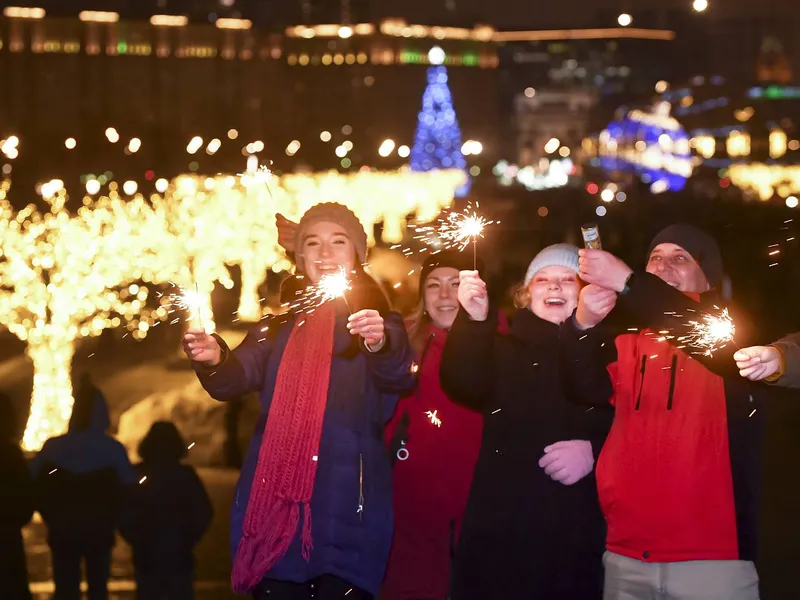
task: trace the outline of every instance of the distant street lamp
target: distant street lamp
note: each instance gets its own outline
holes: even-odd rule
[[[618,18],[618,24],[623,27],[627,27],[631,25],[633,21],[632,15],[625,13],[621,13]]]
[[[692,5],[695,12],[703,12],[707,10],[709,6],[708,0],[694,0]]]

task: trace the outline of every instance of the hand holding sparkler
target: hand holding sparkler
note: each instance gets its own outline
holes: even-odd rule
[[[488,292],[486,284],[480,277],[478,271],[460,271],[459,276],[458,301],[474,321],[484,321],[488,318],[489,304]]]
[[[781,372],[782,368],[781,357],[780,353],[776,347],[772,346],[756,346],[738,350],[733,357],[737,364],[741,376],[752,381],[760,381],[772,377]]]
[[[351,314],[348,320],[347,327],[352,335],[358,335],[363,338],[368,349],[373,352],[379,351],[383,346],[385,342],[385,332],[384,319],[377,310],[367,309]]]
[[[221,361],[222,350],[217,340],[214,336],[207,333],[202,328],[191,328],[185,334],[183,340],[183,348],[188,358],[195,362],[202,363],[209,367],[217,366]]]

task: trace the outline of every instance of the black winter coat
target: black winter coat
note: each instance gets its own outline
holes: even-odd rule
[[[0,485],[3,489],[0,493],[0,599],[5,600],[28,600],[31,596],[29,591],[25,552],[21,530],[30,520],[34,512],[33,485],[25,458],[18,446],[9,442],[0,443]]]
[[[546,446],[561,440],[591,440],[596,459],[605,439],[613,416],[609,408],[586,408],[568,400],[559,359],[559,327],[538,318],[528,310],[519,310],[508,336],[496,335],[497,324],[493,318],[476,323],[461,309],[448,338],[441,366],[441,378],[444,391],[454,400],[484,413],[483,440],[456,554],[451,593],[452,600],[600,600],[602,596],[605,526],[598,502],[594,473],[570,487],[552,480],[538,464]]]

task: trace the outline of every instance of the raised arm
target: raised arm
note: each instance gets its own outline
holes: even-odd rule
[[[441,385],[447,396],[457,403],[474,410],[481,411],[492,394],[495,374],[494,363],[494,348],[497,325],[496,316],[492,315],[484,321],[473,321],[464,308],[460,308],[447,339],[440,367]]]
[[[563,372],[563,383],[570,401],[576,404],[588,406],[607,406],[613,394],[613,384],[609,371],[609,366],[616,361],[616,351],[614,335],[603,322],[616,305],[617,296],[613,291],[591,284],[581,289],[578,305],[574,314],[559,327],[559,347],[560,361]]]
[[[490,315],[487,285],[476,271],[462,271],[459,275],[458,297],[460,308],[447,340],[440,367],[440,377],[443,390],[452,400],[474,410],[482,410],[492,393],[494,378],[494,342],[497,329],[496,314]]]
[[[694,328],[691,322],[703,323],[705,316],[718,316],[725,307],[719,304],[717,308],[701,306],[697,301],[663,281],[656,276],[643,271],[636,273],[631,277],[627,293],[621,296],[622,305],[642,327],[660,331],[666,331],[665,337],[671,345],[682,348],[685,352],[702,363],[711,371],[723,377],[732,378],[738,377],[738,371],[733,357],[737,349],[736,345],[730,342],[710,352],[692,342]]]
[[[384,343],[377,349],[365,342],[360,345],[365,355],[369,372],[379,391],[390,394],[399,394],[412,390],[415,384],[414,374],[412,373],[413,355],[402,318],[399,314],[392,312],[383,320]]]
[[[199,380],[210,396],[218,400],[227,400],[259,390],[264,380],[264,376],[271,350],[273,337],[260,326],[250,332],[235,350],[231,350],[222,338],[216,334],[210,335],[200,330],[190,330],[184,339],[184,349],[192,361]]]

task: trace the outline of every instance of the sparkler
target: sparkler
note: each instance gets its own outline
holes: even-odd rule
[[[473,246],[473,255],[474,269],[477,269],[477,239],[484,237],[483,233],[485,228],[494,223],[479,215],[476,209],[480,207],[476,201],[474,210],[470,202],[461,212],[449,212],[439,218],[435,225],[415,228],[418,233],[413,239],[422,240],[427,246],[441,247],[445,249],[456,249],[462,252],[471,242]]]
[[[204,329],[201,313],[202,309],[205,305],[205,297],[200,293],[199,284],[195,284],[195,290],[188,289],[174,283],[170,282],[178,291],[170,294],[166,296],[167,300],[166,305],[171,306],[179,310],[186,311],[188,315],[187,321],[191,322],[191,327],[196,328]],[[159,297],[165,296],[160,293]]]
[[[720,311],[718,315],[704,314],[702,321],[689,321],[690,333],[677,339],[695,348],[701,349],[706,356],[710,356],[733,341],[736,329],[727,308],[720,310],[717,306],[713,307]]]
[[[298,292],[298,299],[285,305],[292,311],[298,313],[311,313],[318,307],[327,302],[342,298],[349,313],[351,310],[346,298],[346,293],[352,289],[349,277],[345,269],[340,267],[336,272],[324,274],[316,284],[308,286],[305,290]]]

